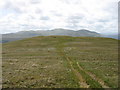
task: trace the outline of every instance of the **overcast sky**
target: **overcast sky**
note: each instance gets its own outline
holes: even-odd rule
[[[120,0],[0,0],[0,32],[3,33],[7,33],[20,31],[27,30],[45,30],[57,28],[74,29],[74,30],[85,29],[102,33],[117,33],[118,31],[118,1]]]

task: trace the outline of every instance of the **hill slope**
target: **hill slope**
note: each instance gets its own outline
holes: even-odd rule
[[[2,35],[2,42],[4,42],[2,43],[11,41],[20,40],[26,38],[28,38],[38,36],[44,36],[59,35],[74,36],[74,37],[79,36],[85,36],[94,37],[98,37],[101,35],[98,33],[87,30],[84,30],[84,29],[76,31],[72,30],[64,29],[59,28],[59,29],[48,30],[44,31],[46,30],[42,31],[43,30],[35,31],[23,31],[15,33],[5,34]]]
[[[3,73],[3,88],[8,88],[6,87],[13,88],[19,88],[23,87],[28,88],[110,88],[108,87],[115,88],[119,86],[117,86],[118,78],[118,44],[117,46],[118,40],[108,38],[86,37],[81,37],[59,36],[38,36],[40,37],[36,37],[17,41],[6,43],[3,44],[3,53],[2,51],[3,59],[2,69]]]

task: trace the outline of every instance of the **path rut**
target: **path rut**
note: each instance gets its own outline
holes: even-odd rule
[[[89,86],[86,82],[82,75],[73,67],[71,59],[68,57],[66,55],[63,49],[61,47],[60,51],[60,55],[63,57],[65,57],[65,58],[68,62],[72,70],[76,76],[79,80],[79,84],[81,88],[89,88]]]
[[[99,78],[94,74],[90,72],[86,71],[80,66],[78,62],[77,63],[77,67],[78,65],[79,69],[83,71],[87,74],[93,79],[99,82],[103,88],[109,88],[109,86],[107,86],[104,82],[104,81]]]

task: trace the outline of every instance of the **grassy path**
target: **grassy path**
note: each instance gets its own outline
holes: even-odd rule
[[[77,67],[78,65],[79,69],[83,71],[87,74],[93,79],[99,82],[99,85],[100,83],[102,87],[105,88],[109,88],[109,86],[107,86],[103,80],[99,78],[94,74],[90,72],[85,71],[79,64],[77,61]]]
[[[70,59],[71,58],[66,57],[66,58],[68,61],[73,71],[79,80],[80,82],[79,83],[81,88],[89,88],[89,86],[86,82],[86,81],[80,73],[74,68]]]
[[[59,53],[58,53],[62,58],[63,56],[64,60],[67,60],[69,65],[70,65],[71,70],[72,70],[79,81],[78,83],[79,83],[80,88],[89,88],[89,86],[86,82],[82,75],[74,68],[72,62],[69,57],[67,57],[64,51],[64,45],[63,44],[67,41],[61,41],[60,39],[59,44],[56,45],[56,47]]]
[[[72,62],[70,59],[70,58],[67,57],[64,53],[65,52],[60,52],[62,57],[66,57],[65,58],[68,62],[72,70],[77,78],[78,78],[80,87],[83,88],[89,88],[89,86],[86,82],[82,75],[73,67]]]
[[[64,45],[65,41],[59,41],[61,42],[57,45],[57,49],[58,51],[60,56],[63,57],[64,57],[65,60],[67,60],[72,70],[79,81],[80,88],[108,88],[110,87],[106,85],[103,80],[100,79],[95,75],[90,72],[86,71],[80,66],[78,62],[74,62],[71,58],[67,56],[64,50]]]

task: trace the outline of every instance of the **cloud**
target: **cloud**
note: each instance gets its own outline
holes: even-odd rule
[[[30,0],[30,3],[34,4],[38,4],[42,2],[39,0]]]
[[[118,0],[0,0],[0,29],[2,33],[13,32],[24,30],[44,30],[56,28],[65,28],[78,30],[83,28],[86,29],[102,33],[115,33],[119,30],[117,29],[118,9]]]
[[[43,16],[39,19],[44,20],[48,20],[51,19],[47,16]]]

